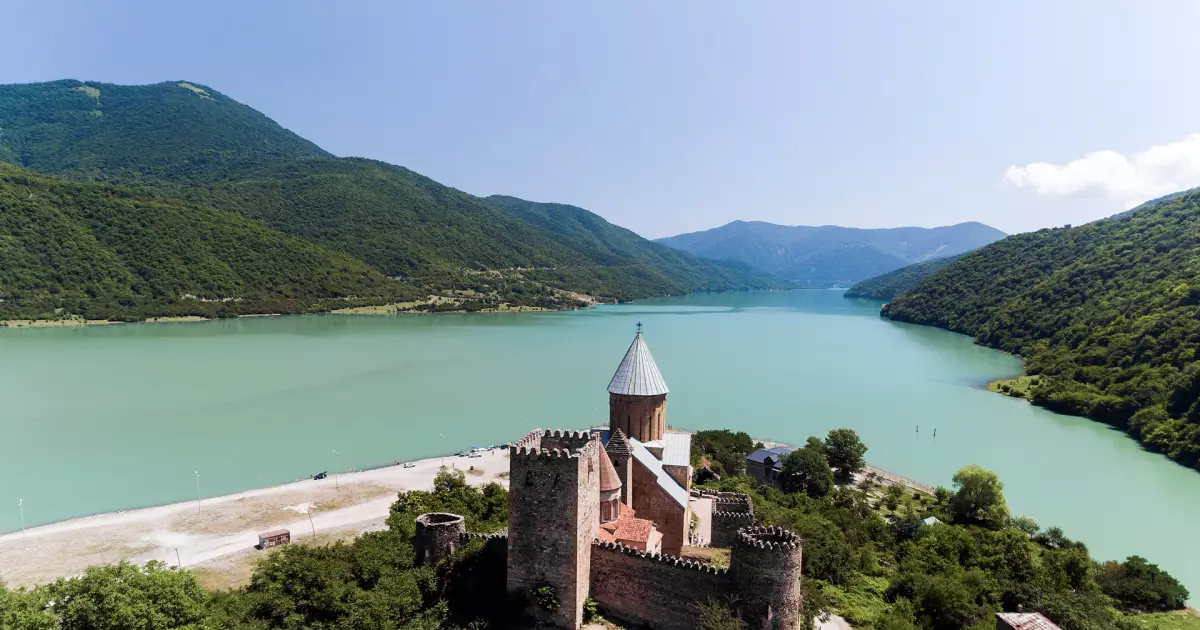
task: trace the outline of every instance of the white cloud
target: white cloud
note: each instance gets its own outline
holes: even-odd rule
[[[1063,165],[1038,162],[1022,166],[1010,166],[1005,173],[1006,182],[1021,188],[1032,187],[1041,195],[1056,196],[1104,196],[1122,201],[1128,209],[1148,200],[1178,191],[1200,186],[1200,133],[1194,133],[1177,142],[1153,146],[1146,150],[1127,156],[1112,150],[1097,151]]]

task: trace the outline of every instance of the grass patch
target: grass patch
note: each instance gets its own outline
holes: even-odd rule
[[[888,580],[884,578],[858,576],[842,587],[828,583],[822,591],[828,596],[834,612],[843,617],[855,627],[871,625],[887,611],[888,605],[883,597],[888,585]]]
[[[727,548],[703,547],[698,547],[686,546],[682,548],[681,556],[689,559],[696,560],[714,567],[724,569],[728,569],[730,564],[730,558],[731,550]]]
[[[1200,630],[1200,617],[1186,611],[1173,611],[1164,613],[1154,613],[1130,616],[1127,618],[1139,627],[1149,630]]]
[[[1002,379],[990,382],[987,386],[987,390],[1013,397],[1020,398],[1029,399],[1032,388],[1040,383],[1040,377],[1036,376],[1023,375],[1012,379]]]

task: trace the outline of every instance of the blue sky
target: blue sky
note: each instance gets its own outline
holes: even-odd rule
[[[1092,220],[1177,187],[1200,186],[1200,105],[1194,62],[1200,58],[1200,3],[1190,1],[1010,0],[1003,2],[669,2],[223,2],[73,2],[9,0],[0,25],[0,84],[69,78],[118,83],[146,83],[179,79],[203,83],[256,108],[336,154],[364,156],[400,164],[476,195],[499,193],[579,205],[651,238],[709,228],[737,219],[869,227],[934,226],[976,219],[1011,232]]]

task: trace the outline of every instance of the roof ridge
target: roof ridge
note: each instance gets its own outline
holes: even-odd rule
[[[606,450],[610,453],[620,455],[630,455],[632,452],[628,439],[622,430],[618,428],[611,433]]]

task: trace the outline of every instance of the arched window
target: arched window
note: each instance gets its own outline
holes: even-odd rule
[[[525,479],[525,486],[533,486],[533,478],[532,471],[527,471]]]
[[[611,520],[611,507],[609,502],[605,502],[601,504],[601,510],[600,521],[603,523],[607,522]]]

